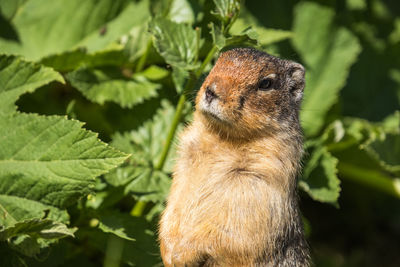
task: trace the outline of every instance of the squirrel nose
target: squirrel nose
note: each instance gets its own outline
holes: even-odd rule
[[[205,94],[205,98],[208,103],[209,103],[213,102],[211,101],[217,98],[217,96],[213,90],[209,87],[207,87],[206,90]]]

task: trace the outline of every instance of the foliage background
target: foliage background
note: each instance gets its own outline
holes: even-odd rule
[[[221,49],[237,46],[255,46],[272,54],[300,62],[305,65],[307,82],[301,118],[306,137],[303,175],[299,180],[301,203],[306,231],[316,266],[399,266],[400,259],[400,82],[400,4],[394,0],[263,1],[205,0],[132,1],[128,0],[0,0],[0,266],[160,266],[156,235],[157,222],[169,186],[177,134],[190,119],[195,92]]]

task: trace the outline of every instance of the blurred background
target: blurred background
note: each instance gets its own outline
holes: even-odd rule
[[[52,68],[64,77],[66,84],[53,82],[21,97],[17,103],[19,111],[49,115],[64,115],[84,122],[86,129],[99,133],[99,138],[122,151],[133,154],[123,165],[96,180],[93,191],[66,209],[71,218],[69,227],[76,227],[75,238],[64,238],[43,247],[40,253],[29,253],[23,249],[15,250],[28,266],[160,266],[156,235],[157,222],[169,187],[177,134],[191,118],[195,93],[221,49],[238,46],[254,46],[271,54],[302,63],[306,68],[306,86],[301,120],[305,135],[304,169],[299,181],[301,208],[314,265],[323,267],[400,266],[400,2],[395,0],[334,0],[306,1],[284,0],[255,1],[169,0],[164,1],[92,0],[0,0],[0,53],[18,55],[29,61]]]

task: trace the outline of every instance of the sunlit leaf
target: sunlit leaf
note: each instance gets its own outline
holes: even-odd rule
[[[41,85],[54,81],[63,81],[60,75],[51,69],[32,63],[24,61],[14,56],[0,56],[0,226],[3,239],[16,235],[18,236],[11,242],[22,251],[30,252],[21,247],[29,242],[46,244],[36,238],[24,237],[32,228],[37,227],[37,237],[46,238],[58,238],[68,235],[73,235],[71,231],[66,229],[65,225],[57,222],[68,223],[68,217],[65,208],[90,192],[95,177],[107,172],[121,163],[125,160],[126,155],[106,145],[98,140],[96,134],[82,129],[82,124],[59,116],[41,116],[16,112],[14,103],[24,92],[31,92]]]
[[[134,266],[147,266],[152,267],[161,266],[161,259],[159,254],[159,250],[155,233],[147,228],[139,228],[139,226],[136,230],[138,235],[135,235],[135,240],[137,240],[133,242],[128,240],[121,239],[122,243],[123,242],[122,261]],[[85,231],[81,231],[81,235],[80,238],[87,240],[91,247],[95,248],[104,253],[106,252],[107,246],[109,243],[111,233],[107,234],[103,233],[101,230],[95,229],[97,230]],[[112,213],[109,215],[112,216]]]
[[[147,48],[148,43],[151,39],[151,35],[149,34],[147,29],[147,25],[143,25],[140,27],[135,27],[130,30],[129,33],[121,38],[124,43],[124,38],[126,39],[126,43],[124,45],[124,51],[128,58],[130,62],[132,62],[136,60],[144,53]]]
[[[132,182],[131,182],[126,186],[126,190],[134,195],[138,200],[144,201],[163,202],[166,198],[168,194],[171,183],[171,178],[165,173],[161,171],[153,170],[150,168],[142,168],[138,167],[139,171],[139,175],[133,178]]]
[[[216,8],[215,12],[213,14],[226,25],[235,20],[239,13],[240,7],[240,0],[214,0],[214,1]]]
[[[381,163],[387,169],[394,172],[400,172],[400,134],[387,134],[384,140],[376,140],[367,145],[367,151]]]
[[[182,93],[184,90],[184,88],[188,79],[190,75],[191,74],[187,71],[183,69],[176,67],[174,69],[173,67],[172,76],[173,80],[176,90],[178,93]]]
[[[35,89],[52,81],[64,82],[62,76],[56,72],[52,71],[50,68],[46,68],[42,66],[26,62],[17,57],[0,55],[0,115],[8,115],[16,111],[15,101],[24,93],[29,92],[33,92]]]
[[[149,80],[160,80],[165,78],[169,75],[169,71],[163,68],[159,67],[155,65],[153,65],[142,71],[141,74],[142,75]]]
[[[170,7],[169,12],[169,18],[173,21],[179,23],[183,22],[191,24],[195,21],[195,15],[190,3],[186,0],[173,0]]]
[[[31,235],[37,235],[43,238],[49,239],[56,238],[61,238],[67,236],[74,236],[73,231],[67,228],[65,224],[54,222],[48,219],[33,219],[31,220],[21,221],[17,223],[10,227],[2,229],[0,227],[0,241],[4,241],[12,237],[23,234]]]
[[[168,174],[172,171],[173,160],[176,148],[174,144],[170,150],[163,171],[155,170],[154,167],[160,159],[161,153],[167,134],[168,126],[174,115],[174,107],[168,102],[164,100],[162,107],[152,119],[146,122],[138,130],[116,135],[114,136],[112,144],[117,148],[132,154],[127,166],[120,167],[105,177],[107,181],[114,186],[125,185],[126,191],[132,193],[136,198],[146,201],[163,201],[168,193],[171,180]]]
[[[104,26],[119,15],[126,5],[126,0],[89,0],[85,1],[75,0],[62,0],[58,1],[36,0],[29,0],[21,8],[12,19],[12,24],[17,31],[20,41],[19,42],[0,39],[0,51],[19,54],[29,59],[38,59],[48,55],[62,52],[74,48],[86,37],[92,34],[102,35]],[[108,39],[108,35],[113,33],[108,32],[103,39]]]
[[[131,107],[148,99],[157,95],[157,91],[160,87],[159,85],[148,81],[145,79],[138,77],[135,79],[125,78],[122,73],[118,70],[110,68],[104,69],[91,69],[81,68],[66,75],[67,80],[76,88],[80,91],[90,100],[97,103],[102,104],[107,101],[112,101],[124,107]]]
[[[45,57],[41,59],[41,63],[46,66],[52,67],[54,69],[61,72],[67,72],[75,70],[81,67],[92,68],[107,66],[119,66],[124,65],[127,61],[126,55],[124,51],[120,50],[104,50],[97,52],[91,54],[87,53],[85,49],[77,49],[57,54],[53,54]]]
[[[163,57],[168,64],[185,69],[193,69],[197,66],[196,62],[198,57],[198,53],[201,45],[201,41],[197,32],[189,25],[182,23],[178,23],[162,18],[157,18],[152,21],[149,26],[150,31],[153,35],[154,40],[154,44],[157,50]]]
[[[275,29],[271,29],[260,26],[257,22],[246,22],[243,18],[238,18],[231,28],[230,32],[234,35],[237,35],[244,30],[250,27],[256,34],[256,38],[260,46],[265,46],[281,41],[291,38],[293,36],[292,32],[288,31],[281,30]]]
[[[111,144],[122,151],[132,154],[130,161],[136,165],[147,166],[155,166],[160,158],[162,149],[166,139],[168,128],[174,116],[175,109],[170,102],[164,100],[161,107],[153,118],[147,121],[137,130],[115,135]],[[172,170],[173,159],[175,151],[174,147],[170,150],[164,170],[168,172]]]
[[[93,32],[78,43],[75,47],[86,47],[88,50],[88,52],[92,52],[107,48],[111,43],[119,39],[122,35],[127,33],[135,28],[142,29],[143,25],[150,19],[149,6],[148,8],[149,1],[141,1],[139,2],[130,2],[122,12],[114,19],[101,27],[98,32]]]
[[[114,211],[115,212],[108,212],[100,213],[98,218],[99,220],[99,228],[106,233],[110,233],[114,234],[119,237],[130,241],[134,241],[138,238],[139,240],[145,238],[149,233],[144,232],[149,229],[149,223],[145,219],[131,216],[131,215]]]
[[[331,107],[337,101],[340,89],[344,86],[351,66],[355,61],[361,50],[358,40],[351,32],[344,28],[335,26],[334,21],[334,11],[329,8],[321,6],[315,3],[308,2],[298,3],[295,9],[294,32],[293,44],[304,61],[307,70],[306,75],[306,87],[302,106],[301,119],[306,135],[311,136],[317,134],[323,125],[326,113]]]
[[[366,0],[346,0],[346,4],[349,9],[352,10],[365,10],[367,6]]]
[[[340,190],[340,181],[337,176],[337,167],[338,159],[334,157],[327,151],[325,147],[317,147],[313,152],[308,162],[305,167],[303,177],[299,182],[299,186],[311,196],[315,200],[328,203],[337,204],[337,200],[339,196]]]
[[[254,46],[258,44],[257,40],[258,36],[256,32],[250,27],[247,28],[242,31],[237,33],[237,34],[226,37],[222,31],[222,29],[218,26],[214,24],[211,24],[211,34],[213,38],[213,40],[218,49],[220,50],[227,47],[244,46]]]
[[[4,0],[0,0],[0,6],[1,14],[8,20],[12,19],[13,17],[17,12],[20,7],[28,1],[26,0],[18,0],[12,1]]]

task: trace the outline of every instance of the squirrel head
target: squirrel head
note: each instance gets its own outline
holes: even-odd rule
[[[196,111],[207,126],[219,133],[229,137],[246,138],[268,134],[278,131],[283,128],[294,128],[299,129],[298,115],[305,82],[304,77],[305,71],[303,65],[287,60],[283,60],[252,48],[237,48],[222,53],[198,92],[196,100]]]

